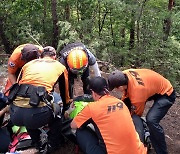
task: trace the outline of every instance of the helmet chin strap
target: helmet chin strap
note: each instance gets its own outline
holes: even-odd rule
[[[82,75],[85,70],[87,69],[87,65],[85,66],[80,69],[75,69],[77,68],[71,69],[70,67],[70,71],[75,74],[78,75]]]

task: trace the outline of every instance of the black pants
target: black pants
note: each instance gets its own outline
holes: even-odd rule
[[[176,98],[175,91],[173,91],[173,92],[170,96],[164,95],[158,95],[152,99],[154,99],[154,102],[152,106],[149,110],[146,116],[146,122],[149,129],[151,142],[157,154],[168,154],[167,147],[165,139],[165,136],[163,128],[160,124],[160,122],[166,114],[170,108],[174,103]],[[143,141],[143,134],[142,125],[142,121],[138,120],[141,118],[135,115],[134,114],[133,121],[134,123],[137,131],[140,137],[141,141]]]
[[[11,141],[10,133],[9,132],[6,127],[4,128],[0,128],[0,153],[4,153],[8,151],[8,147]]]
[[[149,130],[150,134],[150,138],[153,146],[157,154],[167,154],[167,146],[166,144],[164,131],[161,125],[160,126],[160,122],[166,114],[170,108],[174,103],[176,97],[175,92],[175,91],[169,96],[165,95],[159,96],[154,100],[154,103],[148,112],[146,116],[147,123]]]
[[[145,144],[145,137],[144,128],[142,120],[139,116],[136,115],[132,115],[133,122],[135,126],[135,128],[138,134],[141,141],[141,142]]]
[[[90,91],[88,87],[89,82],[88,84],[89,79],[88,81],[89,73],[89,66],[83,73],[81,76],[81,79],[83,83],[83,90],[84,94],[90,94]],[[77,75],[72,73],[72,72],[69,71],[68,73],[69,75],[68,76],[69,80],[68,78],[69,82],[69,90],[70,98],[73,98],[74,84],[74,79],[77,78]]]
[[[99,140],[95,133],[93,131],[86,127],[87,128],[77,129],[76,134],[76,136],[78,144],[83,152],[87,154],[105,154],[107,153],[105,148],[99,144]]]
[[[37,128],[40,128],[48,124],[49,129],[48,136],[48,141],[52,147],[58,146],[63,139],[63,138],[61,134],[61,119],[57,117],[55,119],[51,110],[47,106],[43,107],[31,108],[24,108],[18,107],[12,104],[11,103],[10,113],[10,117],[13,124],[19,126],[25,126],[28,132],[31,137],[33,142],[37,145],[39,144],[41,131]]]

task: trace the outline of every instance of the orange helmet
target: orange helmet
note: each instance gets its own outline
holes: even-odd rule
[[[67,63],[69,67],[71,72],[75,74],[79,74],[85,72],[83,71],[87,68],[88,62],[88,58],[86,53],[84,53],[86,52],[81,49],[83,48],[76,48],[72,49],[72,50],[67,57]]]

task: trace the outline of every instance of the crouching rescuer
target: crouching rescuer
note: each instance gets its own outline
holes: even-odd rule
[[[78,114],[71,123],[71,128],[76,130],[76,136],[77,142],[83,152],[87,154],[107,154],[105,153],[112,154],[147,154],[147,149],[142,143],[139,138],[137,134],[130,114],[125,104],[120,100],[110,95],[108,89],[108,85],[105,79],[101,77],[94,77],[90,79],[89,85],[92,92],[92,96],[95,102],[89,102]],[[94,126],[94,130],[89,128],[88,124],[92,124]]]
[[[24,65],[18,78],[18,82],[10,92],[9,99],[13,101],[10,106],[10,116],[11,120],[15,125],[20,126],[25,126],[32,139],[34,145],[38,148],[40,152],[43,151],[40,140],[40,135],[41,133],[39,128],[44,127],[42,126],[48,125],[49,129],[48,134],[48,141],[46,146],[49,153],[50,152],[55,151],[59,147],[63,141],[63,137],[61,134],[61,118],[56,115],[60,108],[57,104],[54,104],[51,93],[54,89],[53,88],[56,83],[58,83],[61,97],[64,104],[69,102],[68,76],[66,69],[60,62],[56,61],[56,50],[52,47],[48,46],[44,48],[40,59],[36,59],[31,61]]]

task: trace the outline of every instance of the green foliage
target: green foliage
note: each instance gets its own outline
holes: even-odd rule
[[[133,66],[143,68],[149,68],[156,71],[164,76],[169,80],[170,80],[173,85],[176,89],[178,91],[180,91],[179,84],[180,86],[180,80],[179,82],[180,74],[180,43],[175,40],[172,38],[171,38],[166,42],[159,42],[159,45],[154,45],[148,49],[144,52],[140,54],[136,51],[134,55],[131,55],[132,58],[133,56],[133,60],[131,62]]]
[[[40,41],[42,36],[43,36],[43,34],[38,32],[34,30],[33,29],[30,23],[25,21],[21,22],[16,30],[16,33],[18,37],[17,38],[16,42],[14,42],[14,44],[18,44],[16,45],[23,43],[21,42],[28,43],[26,42],[30,43],[34,43],[37,44],[42,45],[41,42],[38,41]]]
[[[94,0],[78,0],[78,7],[81,14],[81,20],[90,19],[92,16],[93,10],[95,6]]]
[[[164,44],[164,52],[163,57],[160,61],[159,68],[157,68],[157,71],[160,71],[161,75],[162,74],[169,79],[176,89],[176,90],[180,92],[180,60],[180,43],[175,40],[172,37],[169,41]]]
[[[7,38],[8,38],[10,43],[14,46],[18,46],[20,44],[29,42],[32,43],[36,43],[36,41],[34,41],[34,39],[38,41],[38,42],[42,42],[39,40],[41,39],[43,34],[42,33],[41,28],[42,30],[41,23],[41,19],[39,15],[41,14],[42,10],[42,6],[39,0],[37,1],[30,0],[26,1],[21,0],[18,0],[14,1],[2,1],[4,2],[0,4],[0,9],[2,9],[2,12],[0,13],[0,17],[2,17],[3,21],[3,25],[5,29],[5,33]]]
[[[180,41],[180,11],[176,11],[178,12],[174,11],[172,15],[172,33],[174,37],[175,40]],[[179,8],[180,10],[180,5]]]
[[[131,67],[143,67],[150,68],[160,73],[169,79],[178,90],[180,92],[179,86],[180,68],[180,21],[180,13],[179,11],[180,1],[175,1],[175,5],[171,11],[168,10],[168,0],[153,0],[149,1],[141,0],[128,0],[124,1],[114,0],[57,0],[57,7],[56,5],[58,24],[57,22],[59,34],[57,35],[58,43],[57,52],[59,52],[66,44],[77,41],[81,41],[95,54],[98,59],[111,63],[118,67],[130,68]],[[0,30],[5,34],[6,38],[13,47],[23,43],[28,42],[36,43],[35,39],[42,45],[52,45],[53,36],[52,5],[52,0],[43,1],[45,0],[14,0],[3,0],[0,4],[0,18],[3,22],[3,26]],[[162,41],[165,34],[164,29],[166,25],[163,22],[168,19],[171,19],[170,31],[167,41]],[[130,35],[133,42],[133,47],[130,49]]]
[[[69,43],[71,43],[79,40],[80,41],[78,38],[78,34],[77,33],[72,27],[70,23],[68,22],[59,21],[58,24],[59,28],[61,29],[60,33],[58,37],[59,37],[58,47],[57,48],[57,52],[59,52],[63,47],[65,45]]]

